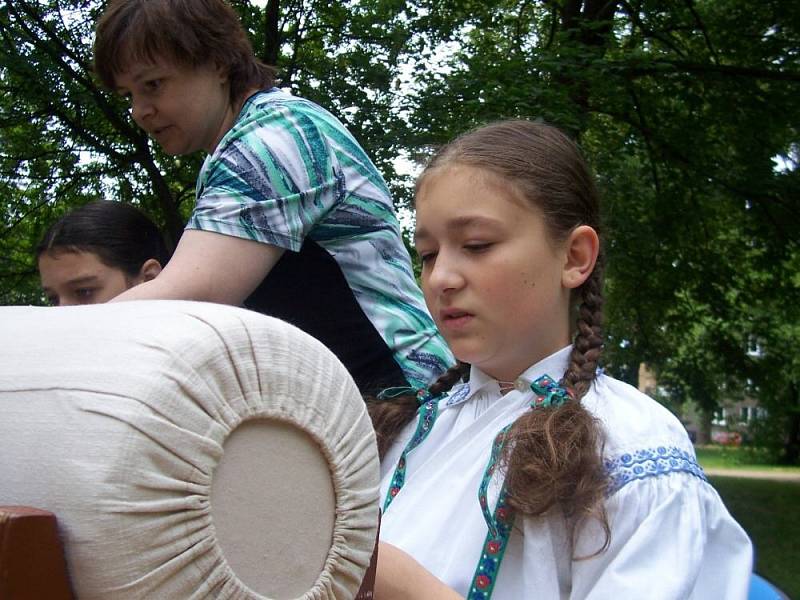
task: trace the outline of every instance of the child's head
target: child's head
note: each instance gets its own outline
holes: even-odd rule
[[[163,61],[185,68],[213,67],[227,73],[230,101],[234,105],[248,89],[267,88],[274,84],[274,70],[256,59],[249,40],[234,9],[223,0],[112,0],[97,23],[94,50],[94,67],[104,85],[113,90],[117,88],[116,75],[130,69],[134,63],[150,64]]]
[[[577,332],[572,363],[565,379],[581,396],[593,378],[601,346],[602,294],[602,258],[598,236],[600,229],[599,200],[592,176],[576,145],[558,129],[539,122],[505,121],[485,126],[459,137],[437,153],[417,182],[417,246],[423,261],[423,285],[430,310],[458,358],[478,366],[499,379],[512,379],[528,366],[569,343],[573,333]],[[573,306],[580,308],[576,319]]]
[[[459,362],[427,389],[435,397],[445,392],[468,373],[469,362],[499,380],[512,381],[535,362],[573,342],[569,364],[561,382],[573,390],[575,399],[559,406],[527,410],[508,428],[500,462],[505,471],[509,503],[522,514],[540,516],[557,506],[573,533],[582,517],[595,516],[607,534],[601,550],[608,544],[608,524],[602,503],[608,482],[600,451],[604,437],[603,430],[581,401],[594,379],[602,345],[602,261],[599,238],[599,200],[592,177],[575,144],[555,127],[536,122],[506,121],[485,126],[461,136],[438,152],[417,181],[417,218],[416,245],[423,262],[422,282],[427,304]],[[418,410],[417,396],[410,395],[368,404],[382,455]]]
[[[511,505],[526,515],[542,515],[556,505],[574,526],[583,516],[594,515],[607,533],[601,549],[608,543],[608,523],[601,503],[608,481],[599,450],[603,442],[603,430],[580,401],[594,380],[602,346],[602,265],[599,200],[591,174],[576,145],[558,129],[540,122],[506,121],[482,127],[458,138],[438,152],[417,183],[417,247],[423,260],[422,282],[428,307],[460,362],[428,389],[435,394],[448,390],[470,363],[499,380],[512,381],[528,367],[570,343],[574,344],[562,383],[573,390],[574,399],[554,408],[533,408],[519,417],[508,430],[502,458]],[[399,421],[390,410],[372,410],[384,448]]]
[[[91,304],[105,302],[137,284],[155,278],[170,257],[160,232],[154,223],[136,208],[119,202],[97,201],[85,205],[66,214],[49,228],[36,250],[43,291],[53,305]]]

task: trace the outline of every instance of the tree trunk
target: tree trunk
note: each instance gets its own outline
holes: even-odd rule
[[[262,56],[262,61],[268,65],[276,66],[278,61],[279,55],[280,43],[278,27],[279,19],[279,0],[269,0],[265,8],[264,25],[264,33],[265,45]]]
[[[581,44],[597,58],[602,57],[605,53],[608,41],[608,35],[613,27],[613,19],[618,2],[603,0],[570,0],[562,5],[560,16],[562,30],[568,33],[569,38]],[[560,73],[556,77],[559,82],[569,90],[570,98],[579,109],[580,124],[575,131],[568,131],[574,138],[579,139],[585,128],[589,112],[589,84],[581,73]],[[585,68],[588,68],[589,59],[584,59]]]
[[[794,465],[800,462],[800,396],[797,383],[791,382],[789,387],[787,400],[792,408],[789,414],[789,420],[783,452],[780,460],[781,464]]]
[[[140,143],[136,159],[143,167],[148,175],[160,208],[164,217],[166,227],[164,233],[165,239],[169,247],[175,248],[185,225],[180,214],[173,194],[149,151],[146,146]]]
[[[707,410],[701,409],[699,412],[699,419],[696,443],[698,445],[708,445],[711,441],[711,433],[713,414],[714,413]]]

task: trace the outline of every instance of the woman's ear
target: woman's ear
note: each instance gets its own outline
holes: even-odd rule
[[[570,234],[565,243],[566,256],[562,274],[562,285],[567,288],[572,289],[576,288],[583,284],[593,271],[599,252],[600,243],[598,233],[591,227],[584,224],[575,228]]]
[[[158,276],[162,270],[162,267],[158,260],[151,258],[144,262],[140,270],[137,283],[141,283],[152,280]]]
[[[229,83],[229,68],[225,66],[215,65],[216,72],[219,78],[220,84],[224,85]]]

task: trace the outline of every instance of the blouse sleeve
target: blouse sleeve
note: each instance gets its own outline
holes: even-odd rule
[[[198,179],[196,206],[187,227],[221,233],[271,244],[293,251],[299,251],[304,239],[342,197],[344,186],[343,175],[330,144],[329,134],[312,108],[301,103],[279,103],[274,106],[262,107],[235,124],[215,153],[208,157]]]
[[[616,491],[606,503],[611,534],[608,547],[605,551],[590,558],[572,561],[572,599],[597,599],[646,597],[651,600],[673,600],[719,598],[733,600],[746,598],[752,566],[752,546],[745,532],[731,516],[714,488],[704,479],[693,474],[676,472],[631,481]],[[590,522],[580,533],[576,545],[576,557],[589,556],[599,550],[597,540],[605,539],[602,529],[596,522]]]

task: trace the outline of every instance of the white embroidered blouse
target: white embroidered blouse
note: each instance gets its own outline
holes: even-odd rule
[[[612,484],[606,504],[611,533],[609,549],[589,559],[573,560],[562,518],[516,518],[492,596],[496,600],[575,598],[612,599],[642,598],[672,600],[717,598],[746,599],[752,564],[752,547],[746,534],[731,516],[696,462],[694,450],[682,425],[667,409],[629,385],[600,374],[582,404],[600,420],[606,432],[604,456]],[[429,436],[407,456],[405,483],[383,516],[380,538],[401,548],[459,593],[466,596],[482,551],[488,527],[478,502],[478,491],[496,434],[529,408],[533,393],[523,385],[503,395],[496,381],[473,366],[469,383],[456,386],[439,401],[439,415]],[[546,374],[558,381],[565,371],[571,347],[566,347],[529,368],[520,378],[524,384]],[[382,462],[381,498],[385,497],[401,452],[416,428],[416,420],[408,426]],[[591,522],[579,532],[573,556],[589,556],[601,547],[604,534],[597,523]],[[489,488],[489,507],[495,504],[502,481],[496,476]]]

